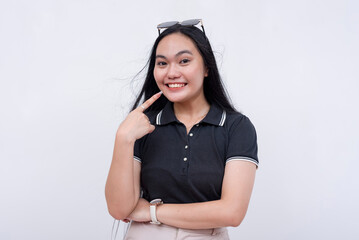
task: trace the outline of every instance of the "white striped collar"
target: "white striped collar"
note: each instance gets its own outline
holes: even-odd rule
[[[213,125],[222,126],[225,124],[227,113],[226,115],[226,111],[220,108],[216,105],[212,104],[208,113],[205,118],[200,122],[203,122],[208,123]],[[156,125],[164,125],[173,122],[179,122],[175,116],[174,113],[172,105],[174,105],[170,102],[168,102],[162,110],[157,114],[156,119]]]

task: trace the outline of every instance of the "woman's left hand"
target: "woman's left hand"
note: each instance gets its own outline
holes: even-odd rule
[[[133,211],[125,220],[131,220],[137,222],[147,222],[151,221],[150,212],[150,203],[146,200],[142,198],[140,198],[134,210]]]

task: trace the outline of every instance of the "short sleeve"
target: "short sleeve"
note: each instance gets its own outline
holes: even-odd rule
[[[237,160],[248,161],[254,163],[258,167],[259,162],[257,154],[258,151],[256,130],[251,122],[247,116],[241,115],[241,117],[237,118],[232,125],[229,130],[228,141],[227,153],[226,158],[226,163]]]
[[[138,161],[138,162],[142,163],[141,155],[142,157],[141,150],[141,139],[137,139],[135,142],[134,147],[134,160]]]
[[[134,160],[139,161],[137,162],[143,163],[144,157],[144,150],[143,152],[144,146],[145,148],[147,144],[146,144],[148,136],[152,133],[148,134],[147,134],[140,138],[135,141],[134,148]],[[145,112],[146,115],[149,119],[151,124],[154,125],[155,125],[157,114],[157,112]]]

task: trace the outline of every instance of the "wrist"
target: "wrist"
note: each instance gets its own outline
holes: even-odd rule
[[[164,204],[162,201],[162,204],[157,205],[156,210],[156,215],[157,221],[159,221],[162,225],[163,221],[163,215],[161,215],[163,209],[162,209]]]
[[[136,139],[130,136],[131,135],[124,131],[123,131],[119,128],[116,133],[116,140],[122,144],[135,144],[133,143],[137,140]]]
[[[160,224],[162,223],[158,221],[157,214],[157,208],[164,203],[162,201],[161,199],[155,199],[150,202],[150,219],[151,219],[150,223],[153,224]]]

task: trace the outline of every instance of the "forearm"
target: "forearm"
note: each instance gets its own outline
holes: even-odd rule
[[[139,196],[135,188],[134,169],[133,151],[134,145],[134,141],[129,141],[125,139],[119,134],[117,133],[115,143],[113,157],[111,165],[106,184],[105,192],[108,208],[110,213],[114,218],[118,219],[122,219],[132,212],[137,203]]]
[[[247,211],[254,182],[255,177],[256,167],[253,163],[242,161],[234,161],[226,165],[225,174],[223,180],[221,198],[220,200],[197,203],[183,204],[169,204],[167,203],[157,206],[156,217],[161,223],[175,227],[193,229],[205,229],[230,226],[236,227],[241,224]],[[150,213],[150,203],[142,198],[133,212],[128,217],[130,220],[142,222],[146,222],[151,220]]]
[[[226,164],[226,167],[222,187],[221,199],[216,201],[212,201],[200,203],[184,204],[165,204],[158,206],[157,213],[157,217],[159,221],[165,224],[181,228],[202,229],[229,226],[236,226],[240,225],[247,211],[255,179],[256,166],[252,163],[241,161],[234,161]]]
[[[223,200],[219,200],[213,201],[199,203],[183,204],[165,204],[158,206],[157,211],[157,219],[162,223],[172,226],[181,228],[194,229],[204,229],[221,227],[232,226],[238,226],[244,218],[247,208],[245,205],[243,205],[236,209],[231,208],[230,202]]]
[[[148,118],[143,112],[161,96],[161,92],[156,94],[155,94],[140,106],[129,113],[125,120],[121,123],[117,131],[114,150],[113,157],[105,189],[106,198],[109,211],[112,216],[117,219],[125,219],[135,208],[139,199],[140,191],[140,177],[141,165],[136,161],[134,161],[134,149],[135,141],[154,131],[155,129]]]

